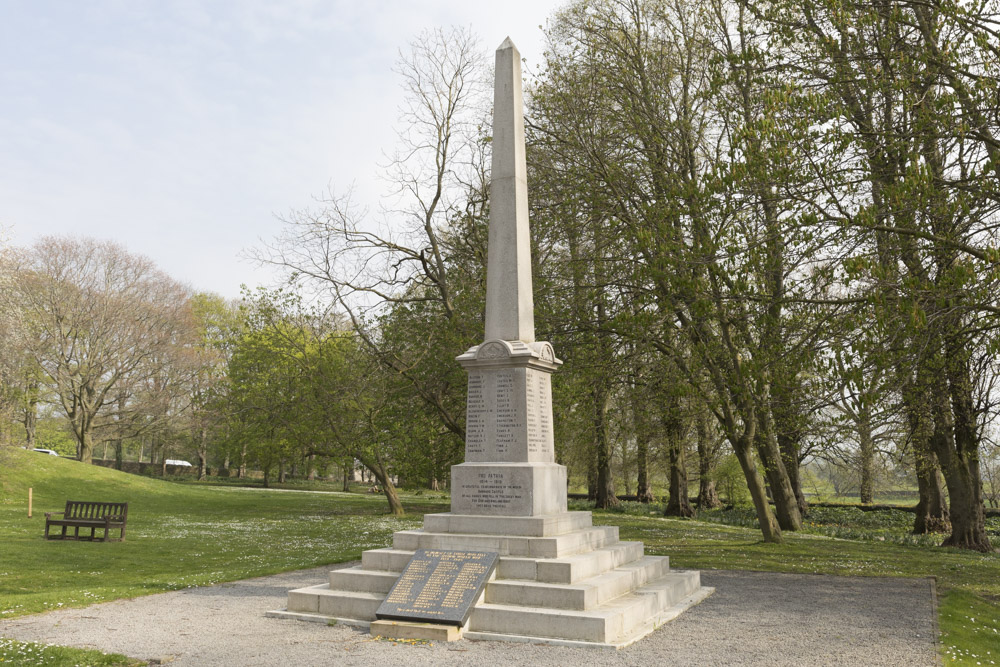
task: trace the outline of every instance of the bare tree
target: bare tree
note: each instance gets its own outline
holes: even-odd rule
[[[465,218],[484,218],[486,146],[481,135],[486,90],[483,59],[476,38],[466,29],[456,28],[426,31],[399,58],[396,69],[407,92],[398,133],[399,145],[385,169],[394,190],[382,207],[382,223],[377,230],[367,212],[354,206],[349,195],[328,194],[318,210],[295,212],[286,219],[284,233],[255,258],[287,269],[292,280],[331,301],[348,315],[365,345],[382,365],[405,377],[451,432],[464,437],[460,408],[447,395],[451,382],[431,381],[414,370],[415,360],[427,355],[425,350],[402,350],[386,345],[377,332],[377,315],[395,307],[414,305],[424,306],[443,327],[456,319],[456,282],[450,257],[465,240],[455,233],[455,221]]]
[[[90,463],[96,434],[110,411],[119,407],[119,391],[127,384],[141,386],[164,374],[170,348],[178,343],[184,330],[188,304],[186,289],[155,268],[149,259],[128,253],[123,247],[110,242],[47,237],[38,242],[25,254],[20,268],[17,295],[28,315],[31,336],[41,342],[39,364],[52,384],[78,443],[78,459]]]

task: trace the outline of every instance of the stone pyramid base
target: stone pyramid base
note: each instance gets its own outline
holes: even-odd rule
[[[289,592],[287,609],[268,612],[267,616],[349,624],[366,627],[375,619],[375,613],[416,549],[483,550],[500,552],[495,577],[487,585],[484,597],[475,607],[464,630],[465,638],[536,642],[618,648],[636,641],[711,594],[713,589],[700,586],[700,572],[671,570],[668,557],[645,556],[642,542],[619,542],[617,527],[593,527],[590,512],[566,512],[558,514],[530,517],[503,517],[445,514],[425,514],[423,529],[395,532],[392,547],[363,552],[361,566],[331,571],[328,583]]]

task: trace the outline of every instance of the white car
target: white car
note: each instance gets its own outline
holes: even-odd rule
[[[177,460],[169,459],[165,461],[165,465],[169,465],[185,467],[192,467],[192,464],[190,462],[183,460]]]

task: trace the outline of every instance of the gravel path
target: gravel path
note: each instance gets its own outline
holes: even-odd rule
[[[619,651],[494,642],[434,643],[430,645],[399,645],[375,640],[355,629],[263,617],[265,611],[284,607],[287,590],[323,582],[330,566],[254,579],[0,621],[0,637],[93,648],[176,665],[359,665],[405,664],[409,667],[449,664],[507,665],[937,665],[935,606],[932,581],[925,579],[860,578],[735,571],[702,571],[702,584],[716,587],[715,594],[637,643]]]

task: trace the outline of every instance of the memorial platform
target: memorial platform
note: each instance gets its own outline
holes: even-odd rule
[[[268,612],[268,616],[328,623],[335,622],[367,628],[375,619],[375,613],[417,548],[486,549],[500,553],[495,577],[487,584],[483,600],[475,606],[463,632],[465,638],[583,645],[616,649],[636,641],[713,592],[701,586],[698,571],[671,570],[668,556],[646,556],[641,542],[619,541],[617,527],[593,527],[590,512],[568,512],[558,515],[531,517],[506,517],[441,514],[426,515],[423,530],[395,532],[392,547],[365,551],[360,566],[332,571],[328,583],[290,591],[286,610]],[[493,531],[507,523],[511,527],[508,534]]]

